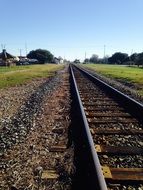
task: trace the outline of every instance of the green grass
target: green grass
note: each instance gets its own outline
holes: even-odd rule
[[[1,68],[0,66],[0,73],[3,73],[15,71],[19,71],[27,69],[28,69],[32,66],[16,66],[6,67],[2,66]]]
[[[55,70],[56,71],[64,67],[63,65],[45,64],[47,65],[38,65],[22,66],[4,67],[0,67],[0,89],[3,88],[20,85],[25,83],[36,78],[43,78],[51,76],[55,74]]]
[[[141,89],[138,90],[139,94],[143,95],[143,68],[134,67],[124,66],[115,65],[99,64],[85,64],[84,66],[91,69],[96,71],[96,72],[101,74],[107,77],[109,77],[117,80],[122,82],[126,82],[137,86]]]

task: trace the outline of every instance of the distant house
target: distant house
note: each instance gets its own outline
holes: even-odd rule
[[[75,59],[74,62],[74,63],[78,64],[76,63],[80,63],[80,60],[79,59]]]
[[[18,56],[19,60],[19,61],[23,61],[27,60],[27,57],[25,56]]]
[[[28,63],[27,62],[27,57],[23,56],[18,56],[18,60],[19,59],[17,63],[15,64],[20,65],[25,65],[25,63],[30,64]]]
[[[63,58],[59,56],[58,58],[60,63],[61,64],[65,63],[64,62]]]
[[[39,63],[37,59],[30,59],[25,56],[19,56],[18,59],[19,57],[19,62],[18,60],[17,65],[25,65],[34,64],[38,64]]]
[[[56,57],[54,57],[53,62],[53,63],[58,64],[60,63],[59,59]]]
[[[54,57],[53,62],[53,63],[57,64],[61,64],[65,61],[60,57],[56,58],[58,57]]]
[[[6,52],[6,49],[2,49],[4,50],[0,53],[0,66],[9,66],[16,65],[16,57]]]
[[[29,62],[29,64],[38,64],[40,62],[36,59],[29,59],[28,57],[27,62]]]

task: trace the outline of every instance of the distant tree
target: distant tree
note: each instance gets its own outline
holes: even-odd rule
[[[130,57],[128,55],[124,60],[124,62],[125,64],[130,61]]]
[[[133,65],[137,64],[138,56],[138,54],[137,53],[133,53],[130,57],[129,55],[129,63],[128,61],[129,65]]]
[[[137,59],[136,63],[138,66],[138,68],[141,64],[143,67],[143,52],[141,53],[139,53]]]
[[[43,63],[41,64],[48,62],[52,62],[53,60],[53,56],[50,51],[42,49],[38,49],[36,50],[30,51],[28,55],[27,56],[28,58],[32,59],[36,59],[40,62],[38,63]]]
[[[84,63],[89,63],[90,61],[90,59],[86,58],[84,61]]]
[[[130,56],[130,60],[136,63],[136,62],[138,58],[138,54],[136,53],[135,53]]]
[[[109,56],[107,54],[106,56],[102,58],[99,60],[101,64],[102,63],[108,64],[108,62]]]
[[[97,63],[99,59],[98,55],[95,54],[94,53],[90,59],[90,62],[93,63]]]
[[[119,52],[116,52],[116,53],[112,55],[112,56],[108,58],[108,62],[112,64],[123,64],[123,62],[125,62],[128,57],[128,54]]]

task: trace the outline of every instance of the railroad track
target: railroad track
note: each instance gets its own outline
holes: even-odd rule
[[[74,125],[73,132],[74,135],[76,159],[77,171],[75,178],[76,187],[86,189],[96,189],[100,190],[111,189],[137,189],[141,190],[143,187],[143,105],[142,105],[93,76],[86,71],[76,66],[70,65],[71,77],[71,87],[73,99]]]

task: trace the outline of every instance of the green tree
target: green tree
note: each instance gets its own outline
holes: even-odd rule
[[[130,60],[134,62],[135,64],[138,58],[138,54],[137,53],[133,53],[130,57]]]
[[[84,61],[84,63],[89,63],[90,61],[87,57]]]
[[[114,64],[123,64],[123,62],[125,62],[127,60],[128,56],[128,54],[119,52],[114,53],[110,58],[108,58],[109,63]]]
[[[42,49],[36,49],[38,50],[34,50],[30,51],[28,55],[27,56],[28,58],[32,59],[36,59],[40,62],[38,63],[43,63],[41,64],[48,62],[52,62],[53,60],[53,56],[50,51]]]
[[[94,54],[93,54],[90,59],[90,62],[93,63],[97,63],[99,59],[98,55]]]
[[[138,66],[138,68],[141,64],[143,67],[143,52],[138,54],[138,58],[136,63]]]

